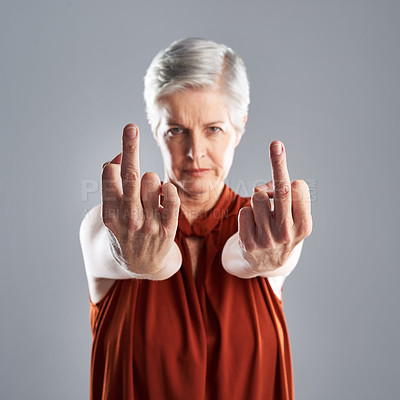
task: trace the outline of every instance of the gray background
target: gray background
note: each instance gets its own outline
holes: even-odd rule
[[[231,45],[246,62],[251,84],[251,103],[247,131],[237,151],[229,180],[230,186],[246,195],[258,181],[271,179],[267,145],[276,138],[286,144],[291,179],[305,178],[313,192],[313,233],[305,242],[300,263],[285,284],[284,303],[291,340],[296,393],[297,399],[395,399],[399,393],[399,265],[398,260],[399,216],[397,211],[399,158],[399,58],[399,1],[203,1],[194,3],[186,1],[2,1],[0,5],[1,87],[1,168],[0,371],[1,399],[84,399],[88,397],[90,346],[88,293],[78,236],[79,224],[86,211],[100,201],[100,171],[102,163],[114,157],[120,150],[122,126],[135,121],[141,128],[141,172],[152,170],[162,174],[161,158],[146,123],[142,93],[144,71],[157,51],[180,37],[201,36]]]

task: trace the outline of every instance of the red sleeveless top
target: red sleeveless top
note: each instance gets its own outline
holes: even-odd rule
[[[93,338],[91,362],[91,400],[159,399],[175,400],[289,400],[294,399],[291,359],[288,337],[281,301],[275,295],[267,278],[240,279],[224,271],[221,262],[221,254],[226,240],[238,231],[238,211],[243,207],[249,205],[250,199],[241,197],[225,186],[222,195],[214,208],[190,225],[184,215],[180,213],[176,241],[182,253],[183,265],[175,275],[165,281],[133,280],[118,280],[97,304],[90,303],[90,315]],[[203,237],[203,241],[199,256],[196,280],[193,275],[190,257],[185,238],[192,235]]]

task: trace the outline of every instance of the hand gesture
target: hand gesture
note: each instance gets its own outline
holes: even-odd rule
[[[175,273],[179,265],[171,270],[170,265],[171,258],[170,253],[176,251],[177,247],[174,242],[177,227],[180,202],[176,187],[171,183],[165,183],[161,185],[159,177],[154,173],[145,173],[140,180],[139,157],[139,131],[136,125],[128,124],[124,129],[122,139],[122,153],[118,154],[111,162],[104,164],[102,174],[102,220],[108,231],[112,253],[119,264],[134,277],[150,279],[165,279]],[[160,203],[160,195],[164,197],[162,207]]]
[[[239,243],[244,257],[254,271],[258,274],[271,272],[285,265],[295,248],[305,237],[309,236],[312,230],[312,225],[310,195],[308,186],[304,180],[296,180],[291,184],[287,167],[285,148],[281,142],[273,141],[270,146],[270,158],[272,170],[273,180],[264,185],[258,186],[254,189],[251,206],[241,209],[239,216]],[[269,199],[273,199],[273,204]]]

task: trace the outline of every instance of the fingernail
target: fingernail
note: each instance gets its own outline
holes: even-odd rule
[[[276,155],[280,155],[282,152],[282,145],[280,144],[276,144],[272,146],[272,152]]]
[[[132,139],[136,137],[136,128],[134,126],[130,126],[125,129],[125,133],[127,138],[132,138]]]

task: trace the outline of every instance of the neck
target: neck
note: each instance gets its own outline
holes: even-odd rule
[[[210,189],[207,193],[190,193],[186,192],[180,188],[178,188],[178,191],[181,202],[181,210],[191,225],[199,216],[213,208],[219,199],[222,193],[224,186],[223,181],[218,187]]]

